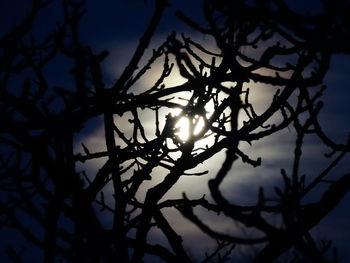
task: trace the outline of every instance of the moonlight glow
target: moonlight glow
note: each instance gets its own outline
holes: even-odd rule
[[[201,132],[204,127],[204,121],[202,117],[191,119],[187,117],[182,117],[177,123],[175,127],[176,130],[175,135],[176,135],[183,141],[184,141],[188,140],[191,135],[196,135]],[[193,127],[191,127],[190,122],[192,122]],[[191,131],[193,128],[193,132]]]

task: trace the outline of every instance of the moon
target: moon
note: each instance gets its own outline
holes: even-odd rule
[[[175,134],[179,139],[183,141],[187,141],[191,136],[196,135],[202,131],[204,127],[204,121],[202,117],[198,117],[193,119],[191,119],[187,117],[181,117],[175,126],[175,130],[176,130]],[[192,132],[191,129],[191,125],[190,127],[191,121],[194,126]]]

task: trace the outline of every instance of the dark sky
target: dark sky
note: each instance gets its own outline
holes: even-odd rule
[[[111,83],[119,76],[113,76],[114,72],[118,73],[129,59],[152,14],[153,8],[153,1],[111,0],[98,1],[94,0],[88,0],[86,6],[88,11],[81,23],[81,36],[82,42],[91,45],[95,51],[106,49],[110,50],[110,55],[104,64],[107,83]],[[350,95],[350,57],[339,54],[333,58],[331,67],[325,82],[328,86],[323,98],[325,106],[321,114],[321,123],[325,126],[325,130],[338,142],[344,141],[350,129],[350,109],[348,99]],[[257,151],[267,155],[263,168],[266,174],[259,179],[253,176],[255,172],[242,164],[237,165],[242,176],[228,180],[226,186],[232,193],[232,198],[249,200],[251,193],[254,200],[257,186],[267,180],[270,173],[277,174],[282,165],[288,167],[294,142],[286,139],[287,134],[281,134],[270,141],[257,145]],[[314,231],[320,239],[324,238],[333,240],[335,246],[339,248],[340,258],[345,262],[350,262],[350,230],[349,226],[350,218],[349,202],[350,197],[348,194],[339,206],[326,217]],[[190,34],[194,33],[174,16],[176,10],[180,9],[194,19],[198,21],[204,21],[201,15],[201,0],[169,0],[173,5],[165,11],[162,21],[155,35],[153,44],[157,44],[174,30]],[[0,13],[0,36],[5,32],[15,18],[18,20],[28,7],[30,0],[13,0],[11,1],[3,1]],[[54,2],[39,18],[36,28],[39,36],[55,27],[55,21],[61,18],[60,1],[52,1]],[[303,167],[305,171],[322,170],[322,159],[315,155],[319,151],[324,149],[318,148],[319,142],[311,141],[307,144],[310,154],[306,159]],[[99,139],[99,120],[91,123],[86,132],[80,139],[84,138],[93,143],[97,143]],[[318,12],[319,8],[315,3],[318,1],[303,1],[290,1],[296,10],[307,10],[311,12]],[[55,64],[49,71],[50,76],[61,85],[65,85],[65,80],[57,74],[59,66],[65,65],[63,60],[60,64]],[[349,170],[349,158],[346,158],[334,173],[343,173]],[[183,191],[190,191],[192,186],[190,181],[178,186],[178,192],[173,192],[174,196]],[[188,240],[195,241],[197,237],[194,233]],[[279,181],[275,174],[273,182]],[[197,189],[199,195],[204,188]],[[272,184],[266,187],[272,189]],[[220,156],[215,160],[221,161]]]

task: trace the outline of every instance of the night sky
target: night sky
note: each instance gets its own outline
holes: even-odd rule
[[[104,77],[107,85],[112,85],[131,57],[140,37],[145,29],[152,14],[154,2],[150,0],[106,0],[102,1],[88,0],[86,4],[87,12],[81,22],[81,41],[91,46],[94,51],[108,49],[110,54],[103,64]],[[228,176],[224,184],[223,189],[229,199],[248,204],[255,201],[259,186],[264,186],[267,193],[273,193],[273,186],[281,184],[280,168],[291,169],[294,146],[294,134],[286,128],[269,139],[258,142],[249,150],[249,146],[243,146],[254,156],[263,158],[262,166],[258,169],[254,169],[243,163],[239,162],[232,168],[232,176]],[[339,54],[332,58],[331,67],[324,82],[328,87],[322,98],[325,105],[320,115],[320,121],[328,135],[337,142],[345,142],[350,130],[350,109],[349,105],[350,91],[350,56]],[[333,240],[333,246],[338,247],[340,262],[350,262],[350,212],[349,207],[350,197],[349,193],[342,201],[313,231],[319,239]],[[201,11],[201,0],[168,0],[172,4],[165,12],[151,44],[149,52],[158,45],[172,32],[183,33],[207,44],[212,46],[211,40],[195,32],[175,17],[176,10],[180,9],[196,21],[204,21]],[[223,155],[220,153],[203,165],[200,169],[209,171],[209,175],[199,178],[183,178],[166,197],[181,197],[182,192],[186,192],[189,196],[197,198],[205,194],[210,198],[208,191],[207,181],[214,176],[218,166],[223,160]],[[212,245],[211,241],[202,234],[178,213],[169,212],[172,218],[171,222],[178,227],[180,233],[184,234],[184,247],[190,248],[191,254],[202,258],[206,248]],[[100,119],[96,118],[87,123],[84,128],[76,137],[76,152],[83,151],[80,147],[82,142],[95,152],[104,148],[104,135],[101,127],[102,123]],[[308,174],[316,173],[324,169],[326,164],[322,155],[328,151],[319,141],[312,139],[305,143],[305,154],[302,164],[302,169]],[[30,5],[30,1],[24,0],[3,1],[0,13],[0,31],[1,35],[9,29],[13,21],[20,18],[26,11]],[[36,33],[39,37],[55,27],[55,21],[61,18],[60,1],[54,1],[40,16],[36,25]],[[47,68],[47,75],[58,86],[65,87],[70,85],[71,80],[65,74],[70,64],[63,58]],[[201,211],[207,222],[218,225],[219,230],[233,232],[237,231],[231,221],[218,221],[216,215]],[[290,1],[294,9],[312,12],[318,12],[320,8],[315,1]],[[336,178],[349,171],[350,158],[346,157],[332,173]],[[256,102],[263,107],[271,98],[271,93],[266,86],[256,97]],[[14,243],[20,242],[13,233],[0,230],[0,240],[13,240]],[[99,169],[99,162],[92,162],[81,168],[92,174]],[[151,237],[162,242],[161,237],[156,233],[152,233]],[[34,255],[28,255],[28,262],[37,262]],[[311,198],[319,199],[319,191],[314,191]],[[8,262],[0,250],[0,262]],[[141,82],[139,89],[144,89],[141,84],[147,85],[147,78]],[[174,84],[182,81],[180,77],[172,79]],[[153,258],[149,258],[147,262],[155,262]],[[0,241],[0,249],[3,249],[3,242]],[[148,117],[146,113],[144,119],[146,124]],[[105,218],[107,226],[109,221]]]

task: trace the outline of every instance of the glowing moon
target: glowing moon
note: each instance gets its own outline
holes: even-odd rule
[[[204,121],[202,117],[198,117],[193,119],[191,119],[187,117],[181,117],[179,121],[176,123],[175,127],[176,131],[175,133],[179,138],[179,139],[183,141],[187,141],[191,136],[196,135],[201,132],[204,127]],[[190,123],[191,121],[193,125],[193,132],[191,132],[191,128]]]

